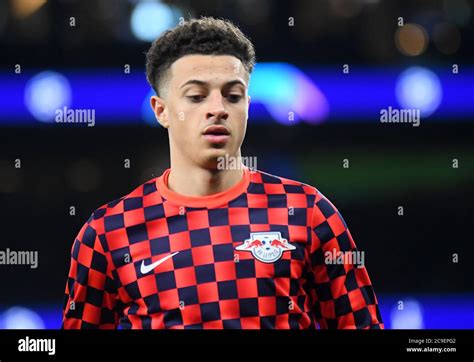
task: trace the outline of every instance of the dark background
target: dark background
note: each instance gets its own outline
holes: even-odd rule
[[[398,301],[408,302],[415,312],[408,315],[407,328],[474,328],[472,259],[474,252],[472,229],[473,222],[474,178],[473,114],[437,117],[436,113],[423,119],[420,127],[403,124],[386,125],[376,121],[378,114],[337,120],[330,115],[322,124],[314,125],[304,122],[291,126],[279,124],[270,118],[254,122],[251,113],[242,156],[257,156],[260,170],[312,184],[325,194],[341,211],[360,250],[365,251],[365,262],[382,307],[382,313],[387,326],[401,326],[395,322]],[[35,250],[39,251],[39,268],[0,265],[0,328],[11,328],[6,319],[13,306],[25,308],[43,318],[43,327],[54,328],[60,314],[72,243],[80,228],[94,209],[129,192],[142,183],[162,173],[169,165],[167,133],[163,128],[146,125],[137,109],[137,118],[109,120],[90,128],[2,119],[0,125],[0,182],[1,226],[0,249]],[[422,66],[428,68],[450,67],[453,62],[471,70],[474,40],[473,1],[238,1],[182,1],[164,2],[181,9],[183,16],[211,15],[233,20],[254,42],[259,62],[287,62],[302,69],[351,64],[365,69]],[[0,74],[11,74],[16,63],[30,72],[80,70],[85,72],[118,69],[129,63],[134,72],[144,73],[144,54],[150,43],[135,38],[128,23],[135,1],[73,1],[47,2],[28,15],[20,15],[16,2],[1,0],[0,8]],[[399,16],[426,29],[429,41],[425,50],[417,56],[406,55],[394,39]],[[442,41],[436,42],[435,25],[440,22],[453,26]],[[127,102],[130,94],[116,93],[116,102]],[[68,25],[70,16],[76,17],[78,24],[73,29]],[[288,27],[289,16],[295,17],[296,27]],[[21,170],[13,166],[16,158],[22,159]],[[351,162],[348,170],[342,167],[345,157]],[[459,159],[459,169],[452,168],[453,158]],[[456,316],[456,309],[468,305],[461,315]],[[130,159],[131,168],[123,168],[124,159]],[[404,216],[397,215],[399,205],[404,207]],[[76,215],[69,215],[70,206],[76,207]],[[459,254],[459,262],[453,263],[453,253]],[[0,97],[9,90],[0,86]],[[424,323],[412,322],[421,315]]]

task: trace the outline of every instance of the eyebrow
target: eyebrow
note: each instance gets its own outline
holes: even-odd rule
[[[186,85],[193,84],[204,86],[210,85],[208,84],[210,83],[203,81],[194,79],[190,79],[192,80],[189,80],[179,87],[182,88],[186,86]],[[225,83],[225,86],[231,86],[237,84],[239,84],[245,87],[246,87],[245,83],[240,80],[236,79]]]

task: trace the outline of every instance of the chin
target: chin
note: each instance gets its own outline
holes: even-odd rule
[[[200,163],[203,167],[207,169],[218,170],[219,162],[220,158],[225,158],[232,154],[228,149],[224,148],[219,148],[221,149],[213,148],[215,149],[206,150],[206,151],[203,156]]]

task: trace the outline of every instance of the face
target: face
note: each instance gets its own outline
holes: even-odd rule
[[[191,164],[206,168],[217,169],[218,157],[233,156],[240,156],[240,148],[245,135],[250,98],[248,94],[248,74],[240,60],[236,57],[224,55],[187,55],[176,60],[169,69],[169,75],[163,87],[163,93],[162,97],[152,96],[151,105],[160,124],[169,130],[171,161],[186,165]]]

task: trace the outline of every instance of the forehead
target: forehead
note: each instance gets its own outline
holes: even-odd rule
[[[175,86],[179,86],[187,81],[191,79],[197,79],[211,83],[231,80],[240,79],[246,84],[248,79],[247,71],[240,60],[234,56],[226,55],[193,55],[184,56],[175,61],[170,67],[171,73],[171,81]]]

